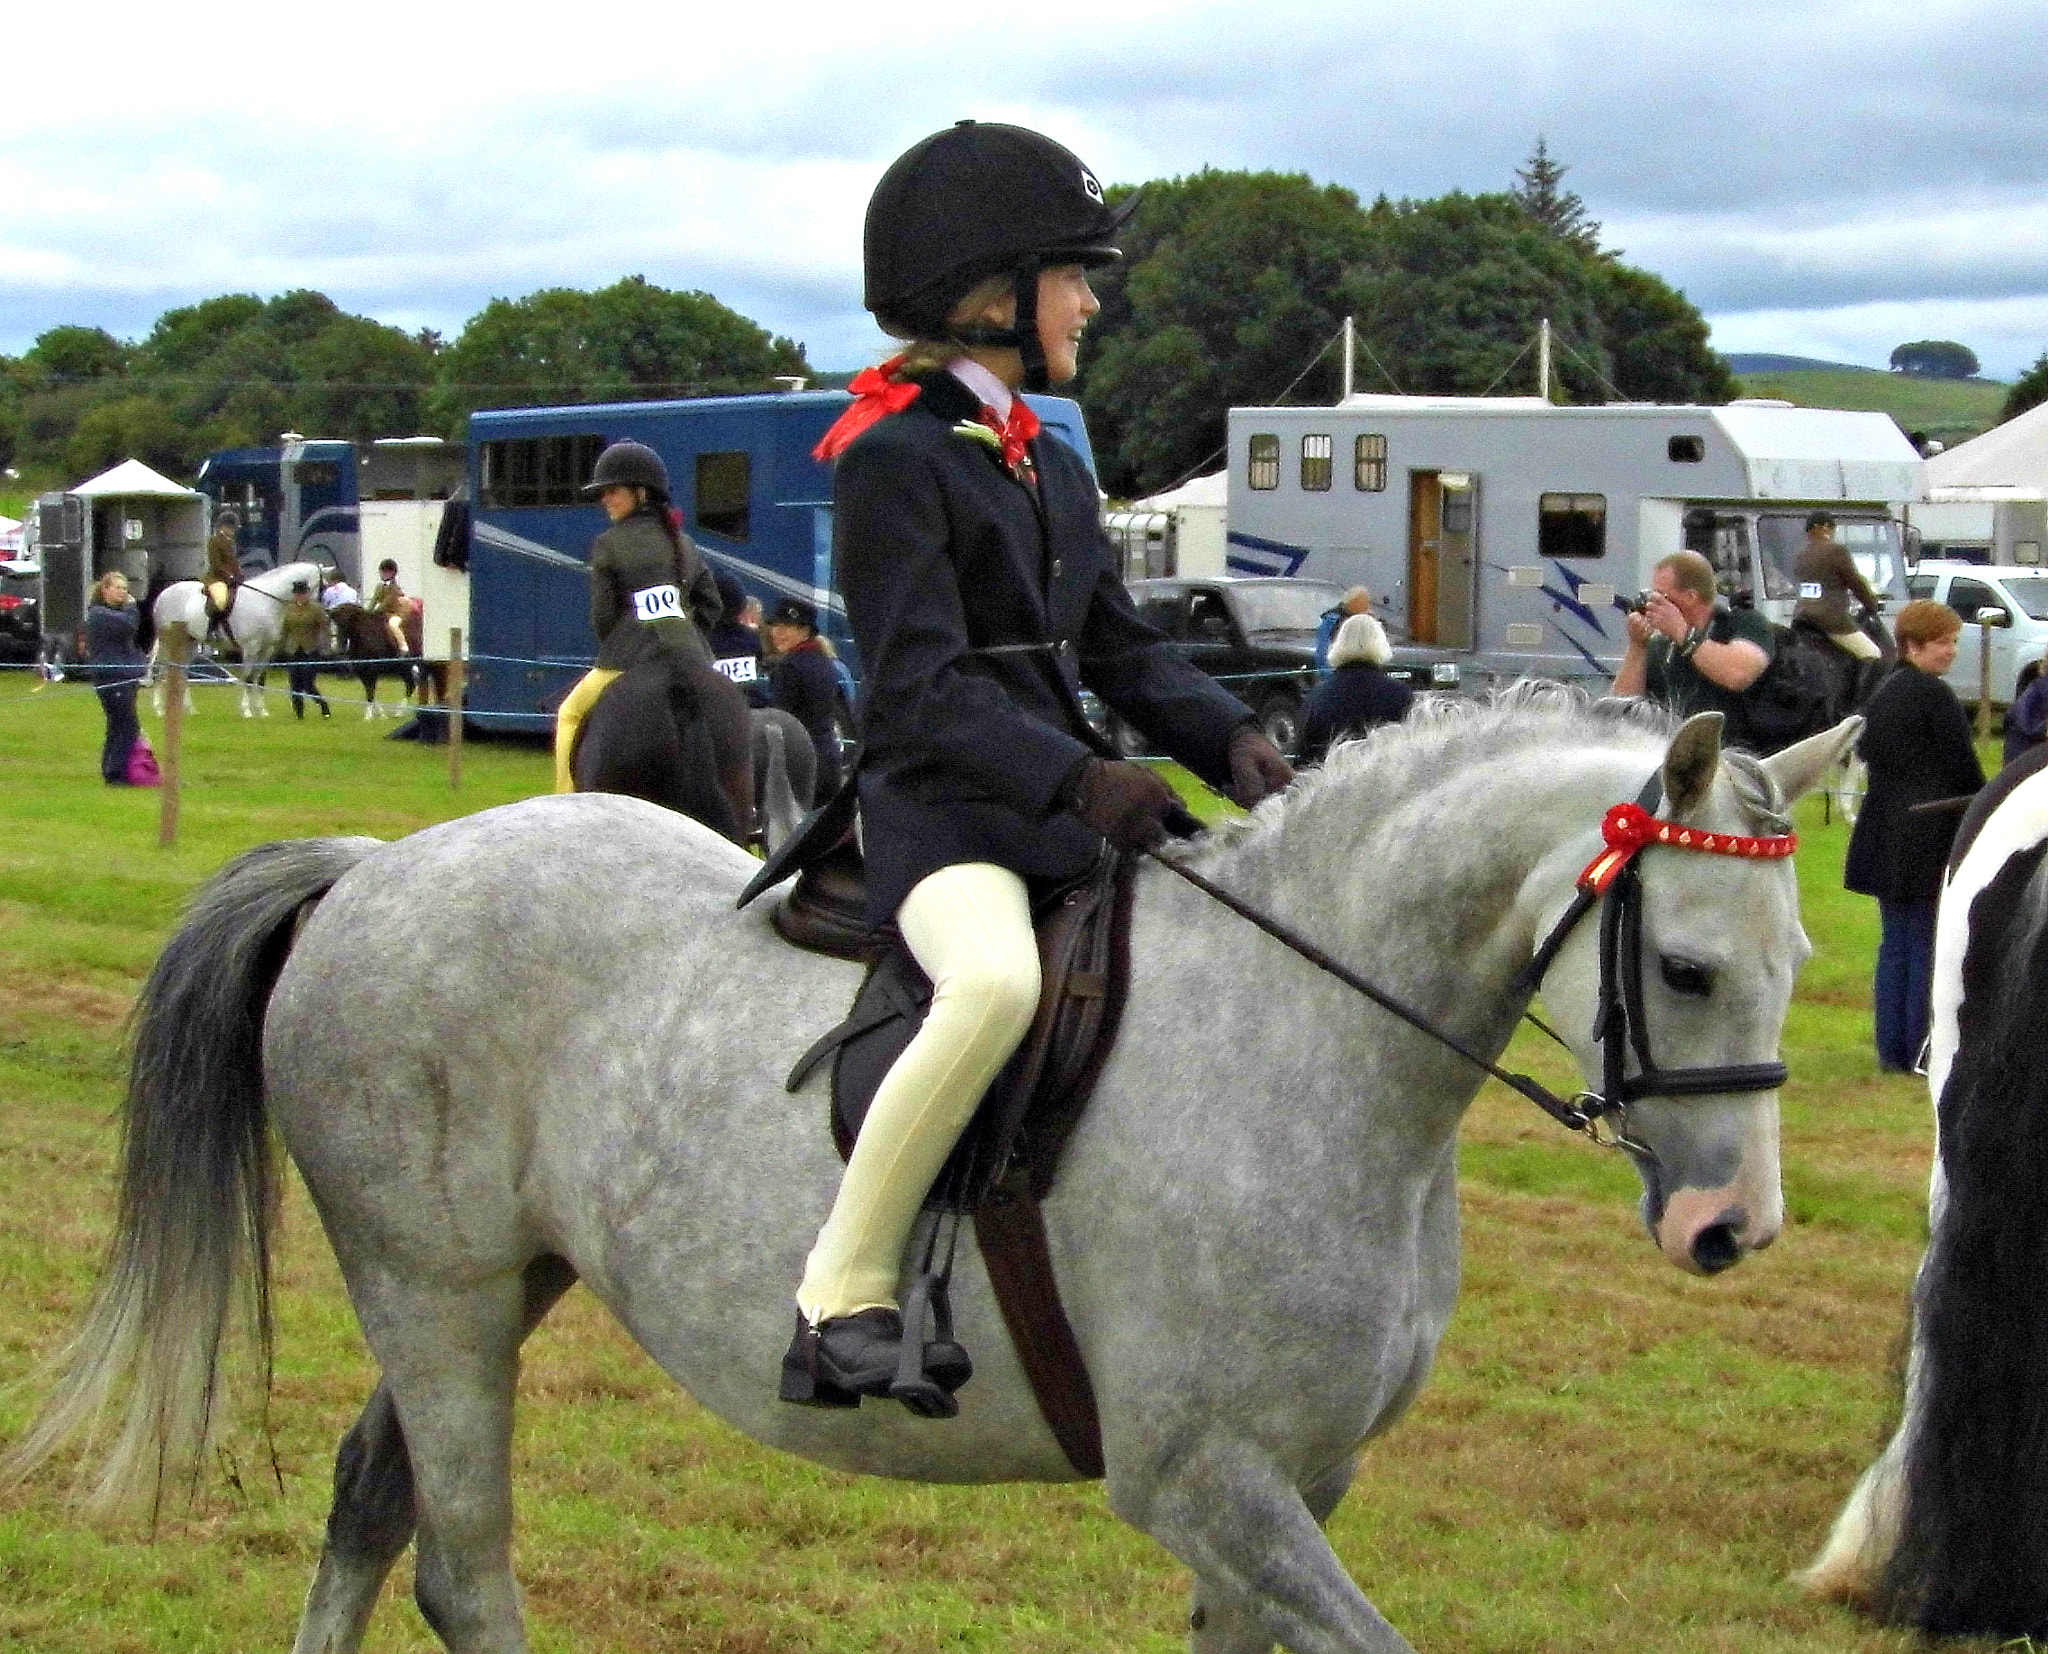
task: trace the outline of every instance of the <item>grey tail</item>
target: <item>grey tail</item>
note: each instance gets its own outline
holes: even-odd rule
[[[160,1504],[167,1479],[196,1475],[219,1416],[221,1360],[231,1321],[240,1307],[266,1394],[273,1348],[268,1255],[280,1184],[265,1113],[260,1041],[267,1001],[291,947],[300,914],[380,843],[370,838],[327,838],[268,843],[238,857],[201,888],[149,974],[132,1015],[130,1072],[122,1116],[121,1174],[114,1233],[94,1297],[73,1340],[50,1364],[57,1386],[37,1421],[0,1462],[0,1480],[19,1480],[75,1439],[106,1455],[85,1499],[94,1510]]]

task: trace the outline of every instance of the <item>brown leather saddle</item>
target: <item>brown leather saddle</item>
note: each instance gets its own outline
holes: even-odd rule
[[[926,1199],[942,1218],[970,1215],[1000,1311],[1047,1422],[1078,1473],[1093,1478],[1104,1473],[1094,1393],[1057,1292],[1040,1206],[1056,1179],[1059,1156],[1092,1091],[1121,1016],[1128,979],[1132,860],[1107,852],[1090,872],[1035,904],[1042,982],[1041,1002],[1026,1038],[989,1090]],[[829,1058],[833,1066],[831,1131],[843,1160],[849,1153],[876,1086],[921,1025],[931,986],[893,930],[876,931],[865,924],[862,871],[848,805],[843,829],[814,834],[801,872],[770,915],[776,931],[798,947],[867,962],[868,970],[847,1017],[802,1054],[786,1083],[793,1093]],[[789,873],[789,857],[771,859],[741,897],[741,906]]]

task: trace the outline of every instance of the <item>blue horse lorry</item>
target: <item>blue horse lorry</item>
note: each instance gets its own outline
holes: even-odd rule
[[[587,668],[596,648],[588,623],[587,555],[605,518],[581,491],[603,446],[620,439],[643,442],[662,456],[686,531],[716,567],[727,569],[766,607],[788,595],[813,603],[834,646],[859,671],[831,568],[830,469],[811,450],[849,400],[841,391],[797,391],[780,394],[475,412],[461,446],[424,438],[366,444],[291,441],[277,448],[233,450],[208,457],[195,481],[214,506],[238,511],[242,559],[249,568],[302,558],[334,565],[362,591],[385,555],[398,562],[403,588],[422,598],[427,653],[434,656],[459,629],[466,658],[465,715],[492,729],[546,731],[558,700]],[[1079,405],[1065,398],[1031,396],[1043,424],[1094,465]]]

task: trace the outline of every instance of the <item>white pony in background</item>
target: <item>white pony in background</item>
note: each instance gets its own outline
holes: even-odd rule
[[[235,588],[226,626],[240,653],[240,662],[228,667],[242,683],[242,712],[245,717],[268,716],[261,682],[280,645],[282,611],[295,581],[304,580],[317,591],[320,569],[311,562],[295,562],[250,576]],[[158,716],[164,712],[163,665],[189,666],[208,629],[203,582],[185,579],[165,587],[151,607],[156,633],[146,678],[154,687],[154,706]],[[193,711],[188,682],[185,711]]]

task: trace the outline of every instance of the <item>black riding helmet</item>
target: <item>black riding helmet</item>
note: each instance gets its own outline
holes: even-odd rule
[[[947,318],[967,291],[994,274],[1011,273],[1017,302],[1015,326],[1007,329],[980,327],[959,332],[962,343],[1017,347],[1024,356],[1027,389],[1046,389],[1046,367],[1036,325],[1037,277],[1042,268],[1063,264],[1098,266],[1122,257],[1112,239],[1137,205],[1136,195],[1111,208],[1096,177],[1070,150],[1036,132],[1002,124],[962,121],[919,142],[892,164],[876,188],[867,212],[864,241],[865,303],[887,330],[909,338],[938,339],[948,336]]]
[[[633,441],[620,441],[607,445],[594,464],[591,481],[580,490],[585,496],[594,496],[611,486],[639,487],[647,490],[651,498],[663,502],[669,499],[668,475],[663,461],[649,446]]]

